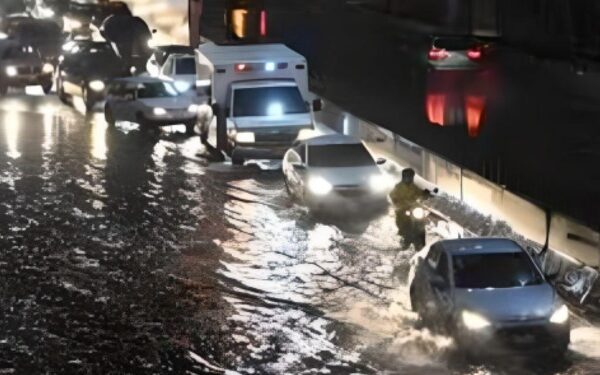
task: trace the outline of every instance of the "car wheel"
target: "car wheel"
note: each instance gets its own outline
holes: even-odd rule
[[[238,165],[240,166],[244,164],[245,160],[241,155],[240,157],[239,153],[236,153],[234,149],[231,156],[232,164],[234,165]]]
[[[52,81],[50,81],[48,82],[42,83],[42,87],[44,94],[49,94],[52,88]]]
[[[115,125],[115,123],[114,116],[110,107],[109,106],[105,106],[105,119],[108,124],[110,127],[114,127]]]
[[[186,134],[189,135],[194,135],[195,133],[195,129],[196,123],[194,122],[190,122],[185,124],[186,128]]]
[[[87,88],[83,88],[82,93],[82,99],[84,103],[87,112],[92,111],[94,103],[90,101],[88,90]]]

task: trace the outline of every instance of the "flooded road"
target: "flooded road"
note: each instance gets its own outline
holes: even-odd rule
[[[141,132],[131,125],[109,130],[100,112],[88,116],[61,104],[54,96],[38,97],[15,94],[0,100],[0,363],[0,374],[64,373],[173,374],[191,373],[290,374],[328,373],[333,374],[594,374],[600,372],[600,329],[577,319],[571,349],[563,361],[512,359],[473,364],[455,350],[451,339],[419,328],[416,315],[411,312],[406,285],[412,251],[400,250],[392,211],[370,221],[322,222],[288,199],[280,172],[213,162],[197,137],[188,137],[173,130],[157,134]]]

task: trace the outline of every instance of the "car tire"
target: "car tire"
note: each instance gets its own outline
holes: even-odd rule
[[[195,129],[196,123],[194,122],[190,122],[185,124],[186,130],[186,134],[192,136],[190,135],[195,135]]]
[[[84,103],[86,110],[86,112],[91,112],[93,108],[95,103],[89,98],[89,93],[87,88],[83,88],[82,91],[82,99]]]
[[[50,93],[53,85],[52,81],[50,81],[41,84],[44,94],[46,94],[46,95]]]
[[[114,116],[112,112],[112,110],[109,106],[105,106],[105,119],[110,128],[115,126],[115,121]]]
[[[231,160],[233,165],[241,166],[244,164],[245,160],[241,155],[240,157],[239,153],[236,153],[234,149],[231,155]]]

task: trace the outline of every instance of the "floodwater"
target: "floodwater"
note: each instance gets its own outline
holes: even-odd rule
[[[54,96],[40,97],[14,94],[0,100],[0,296],[0,373],[26,374],[45,373],[144,373],[337,374],[594,374],[600,372],[600,333],[597,327],[578,318],[574,324],[573,343],[564,360],[509,358],[486,363],[471,363],[454,348],[452,340],[419,327],[408,300],[406,284],[413,250],[400,250],[392,211],[364,223],[359,217],[339,222],[323,222],[289,200],[279,171],[217,163],[196,137],[188,137],[171,128],[159,133],[144,133],[131,124],[109,129],[100,112],[89,115],[61,104]]]

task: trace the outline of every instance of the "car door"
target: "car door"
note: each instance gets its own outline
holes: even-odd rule
[[[435,269],[435,277],[429,281],[432,295],[432,300],[434,304],[433,310],[436,315],[442,317],[441,322],[447,322],[452,313],[452,290],[450,272],[450,260],[447,252],[441,251],[438,263]]]
[[[420,267],[415,276],[415,294],[418,298],[422,307],[422,313],[431,318],[437,318],[445,309],[447,297],[450,291],[450,284],[448,280],[449,272],[448,258],[446,253],[440,245],[434,244],[431,248],[424,262],[421,263]]]

